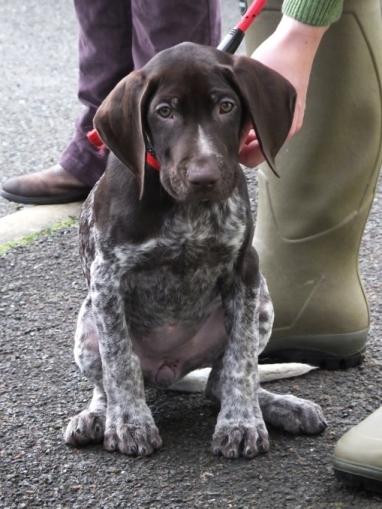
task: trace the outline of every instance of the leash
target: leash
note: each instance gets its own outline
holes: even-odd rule
[[[217,49],[227,53],[234,54],[243,40],[246,32],[256,18],[260,13],[267,1],[268,0],[254,0],[247,10],[247,5],[246,0],[240,0],[241,9],[244,14],[238,24],[230,30],[217,47]],[[156,157],[155,152],[149,141],[146,156],[146,162],[153,168],[158,171],[160,170],[160,163]],[[105,148],[105,145],[101,139],[95,128],[87,134],[88,140],[96,147],[101,150]]]
[[[243,40],[246,32],[266,4],[267,0],[254,0],[248,9],[246,9],[246,0],[241,0],[240,3],[244,15],[236,26],[232,28],[219,44],[217,49],[232,54],[234,54]]]

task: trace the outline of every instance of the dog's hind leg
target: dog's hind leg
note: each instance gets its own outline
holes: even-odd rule
[[[67,427],[64,437],[66,444],[73,446],[82,446],[91,443],[103,442],[105,426],[106,402],[106,395],[103,388],[102,377],[102,365],[99,351],[98,340],[98,333],[91,308],[91,301],[89,295],[85,300],[80,310],[75,337],[75,345],[74,352],[76,361],[83,375],[95,385],[91,402],[88,408],[72,418]]]
[[[260,301],[259,324],[259,354],[263,351],[269,340],[272,332],[272,328],[274,319],[274,311],[272,302],[266,282],[264,277],[261,273],[260,278]]]
[[[279,428],[294,434],[304,433],[309,434],[317,434],[322,432],[326,429],[327,424],[321,408],[319,405],[311,401],[296,397],[292,395],[276,395],[259,387],[258,394],[259,404],[264,420],[275,427]],[[212,370],[204,390],[205,396],[213,402],[219,402],[220,398],[220,377],[222,365],[218,363]]]
[[[260,407],[265,421],[273,426],[284,430],[294,434],[304,433],[309,434],[317,434],[322,432],[326,429],[327,424],[321,408],[319,405],[311,401],[296,397],[292,395],[277,395],[260,388],[258,394]]]

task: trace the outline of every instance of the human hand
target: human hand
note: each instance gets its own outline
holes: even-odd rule
[[[293,121],[288,138],[294,135],[301,127],[303,123],[308,85],[314,58],[322,38],[328,27],[317,27],[308,25],[284,15],[275,32],[257,48],[252,57],[276,71],[288,80],[295,87],[297,94],[296,106]],[[249,167],[254,167],[264,161],[255,132],[252,128],[246,137],[242,138],[239,156],[239,161]]]

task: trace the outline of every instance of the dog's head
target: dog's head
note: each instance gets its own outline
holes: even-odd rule
[[[157,54],[142,70],[133,72],[121,81],[100,106],[94,120],[94,124],[102,140],[118,158],[136,175],[142,196],[147,146],[149,140],[161,165],[160,180],[166,191],[178,201],[205,199],[220,200],[228,198],[236,186],[238,171],[238,156],[240,140],[248,130],[250,126],[254,127],[263,154],[271,168],[275,171],[274,158],[287,137],[293,117],[295,94],[293,87],[278,74],[252,59],[240,56],[233,56],[212,48],[189,43],[184,43]]]

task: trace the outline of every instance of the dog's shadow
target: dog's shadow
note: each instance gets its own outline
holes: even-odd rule
[[[171,448],[179,446],[184,450],[190,447],[194,450],[198,449],[209,451],[220,408],[219,405],[208,400],[201,394],[165,391],[148,388],[146,392],[147,401],[159,430],[165,446]],[[266,423],[271,442],[283,442],[287,448],[295,441],[296,436],[274,427]]]
[[[180,443],[186,441],[195,447],[202,442],[203,444],[210,441],[213,433],[219,411],[219,406],[206,399],[202,394],[175,392],[148,388],[146,392],[147,401],[163,440],[165,444]]]

